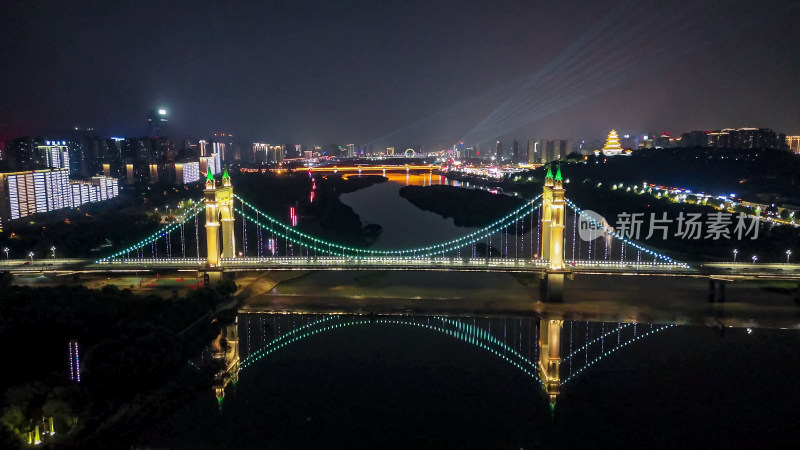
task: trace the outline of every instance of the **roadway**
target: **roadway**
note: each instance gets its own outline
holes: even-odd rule
[[[270,270],[274,271],[385,270],[491,272],[523,272],[542,273],[548,270],[548,261],[539,260],[504,258],[478,258],[468,259],[446,258],[418,258],[412,259],[390,258],[302,257],[245,257],[225,260],[222,265],[224,271],[249,271]],[[739,279],[800,280],[800,264],[772,263],[743,263],[717,262],[703,263],[691,266],[680,263],[649,262],[591,261],[565,261],[566,272],[590,274],[691,276],[712,278],[731,281]],[[11,260],[0,261],[0,271],[5,270],[15,273],[38,273],[45,272],[68,273],[113,273],[182,270],[201,271],[206,269],[205,260],[173,258],[119,260],[104,262],[76,258],[69,259]]]
[[[549,266],[547,261],[537,260],[494,258],[459,259],[453,258],[426,258],[408,259],[394,258],[278,257],[276,258],[240,258],[224,260],[222,266],[225,271],[279,270],[325,271],[330,270],[379,270],[422,271],[511,272],[545,272]],[[586,261],[572,261],[566,263],[570,272],[632,273],[694,274],[694,270],[680,263],[609,263]],[[151,260],[126,260],[89,264],[85,266],[84,271],[100,271],[113,272],[152,269],[170,269],[201,270],[205,269],[205,261],[187,260],[149,259]]]

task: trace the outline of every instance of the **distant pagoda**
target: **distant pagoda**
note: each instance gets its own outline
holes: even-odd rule
[[[611,130],[608,136],[605,144],[601,152],[606,156],[611,156],[623,154],[624,151],[620,144],[618,135],[615,130]]]

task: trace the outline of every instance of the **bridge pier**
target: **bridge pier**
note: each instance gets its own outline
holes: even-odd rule
[[[204,287],[207,287],[215,285],[223,279],[223,274],[222,270],[206,270],[202,271],[204,283]]]
[[[542,274],[542,279],[540,283],[540,297],[541,301],[549,303],[559,303],[563,302],[564,296],[564,289],[566,273],[562,271],[558,272],[554,271],[547,271]]]
[[[714,303],[716,302],[721,303],[725,303],[725,286],[728,281],[720,279],[709,278],[708,303]]]
[[[800,281],[797,285],[794,296],[794,302],[799,305],[800,305]]]

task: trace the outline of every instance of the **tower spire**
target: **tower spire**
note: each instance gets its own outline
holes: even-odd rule
[[[552,171],[550,166],[548,166],[548,167],[544,182],[544,186],[548,187],[552,187],[554,184]]]
[[[231,182],[227,167],[228,166],[225,166],[222,177],[222,183],[224,187],[229,186],[231,186]]]
[[[205,187],[207,188],[205,189],[215,189],[215,183],[212,171],[211,172],[210,167],[207,171]]]

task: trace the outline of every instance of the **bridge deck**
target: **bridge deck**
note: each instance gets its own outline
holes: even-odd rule
[[[223,259],[222,271],[259,270],[301,270],[316,271],[339,270],[380,270],[515,272],[544,273],[547,269],[549,262],[542,260],[494,258],[457,259],[447,258],[412,259],[388,258],[367,258],[361,259],[328,257],[314,258],[296,257],[250,258]],[[678,263],[649,263],[598,261],[566,261],[566,271],[571,273],[604,274],[687,276],[709,277],[722,280],[735,279],[800,280],[800,264],[761,264],[716,262],[689,266]],[[12,260],[0,261],[0,271],[5,270],[16,273],[71,272],[119,272],[177,270],[206,270],[206,260],[173,258],[136,259],[101,262],[85,259]]]

